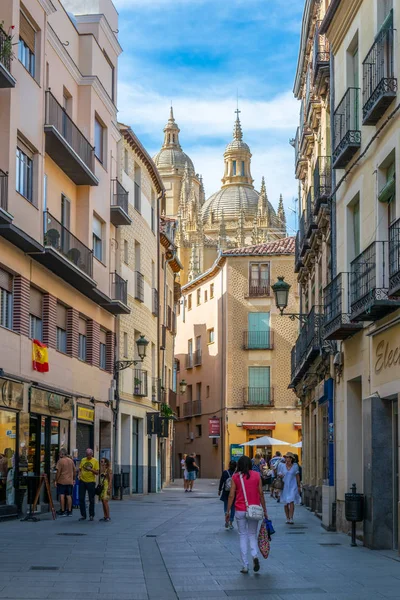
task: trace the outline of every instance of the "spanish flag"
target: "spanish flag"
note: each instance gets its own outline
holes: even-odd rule
[[[32,342],[32,364],[33,370],[44,373],[49,371],[48,352],[48,348],[42,343],[35,339]]]

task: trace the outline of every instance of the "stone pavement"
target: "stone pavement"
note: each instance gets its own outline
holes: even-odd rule
[[[225,598],[236,600],[344,600],[400,598],[400,564],[395,553],[373,552],[361,547],[351,549],[349,537],[324,531],[317,518],[300,506],[296,510],[294,526],[285,525],[282,505],[269,501],[269,512],[276,530],[269,559],[261,562],[260,574],[240,575],[239,543],[237,531],[226,531],[223,527],[223,507],[217,496],[216,482],[198,480],[193,494],[184,494],[179,480],[160,494],[111,503],[112,523],[78,522],[78,511],[70,518],[50,519],[45,517],[38,523],[7,521],[0,522],[0,598],[61,600],[211,600]],[[98,505],[96,519],[102,516]]]

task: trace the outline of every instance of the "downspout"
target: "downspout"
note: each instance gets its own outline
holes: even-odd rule
[[[176,259],[177,251],[176,247],[174,245],[173,254],[171,258],[165,261],[164,276],[164,309],[163,322],[163,326],[166,327],[167,315],[167,299],[166,295],[167,289],[167,266]],[[165,358],[166,348],[164,347],[163,351],[162,368],[162,372],[161,376],[162,386],[165,389]]]

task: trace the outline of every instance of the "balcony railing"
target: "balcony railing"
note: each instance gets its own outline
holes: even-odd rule
[[[334,130],[333,132],[334,150],[332,158],[332,164],[333,168],[345,168],[348,163],[360,147],[361,143],[361,132],[359,126],[359,88],[348,88],[344,96],[337,107],[334,113]]]
[[[324,305],[325,313],[323,339],[336,340],[344,340],[358,332],[363,327],[361,323],[352,323],[350,319],[350,298],[349,273],[340,273],[324,288]]]
[[[44,213],[44,246],[55,250],[66,258],[70,262],[91,278],[93,274],[93,256],[92,251],[86,246],[46,210]]]
[[[316,305],[312,307],[300,331],[291,355],[292,363],[292,379],[291,384],[295,385],[307,370],[321,350],[322,329],[324,318],[324,307]]]
[[[112,183],[113,185],[113,190],[111,202],[111,220],[114,225],[128,225],[132,222],[129,216],[129,193],[121,184],[116,178]]]
[[[134,206],[136,210],[140,213],[141,211],[141,189],[139,184],[135,182],[134,185]]]
[[[161,398],[161,381],[159,378],[153,377],[152,380],[152,402],[160,402]]]
[[[306,228],[307,222],[306,215],[306,211],[303,211],[303,212],[300,218],[299,225],[299,233],[300,253],[300,257],[303,257],[305,253],[310,247],[309,240],[307,236],[306,235]]]
[[[196,350],[194,354],[194,366],[201,366],[202,364],[202,351],[200,350]]]
[[[256,297],[269,296],[270,291],[269,288],[269,278],[260,277],[260,278],[253,279],[251,278],[249,282],[249,297]]]
[[[377,36],[363,63],[363,125],[373,125],[377,123],[396,96],[397,90],[397,78],[394,77],[394,40],[393,17],[393,9],[388,16],[385,22]]]
[[[274,406],[274,396],[272,387],[245,387],[243,390],[243,399],[245,407],[257,407]]]
[[[0,209],[2,209],[5,211],[9,210],[8,209],[8,173],[6,173],[0,169]],[[1,32],[1,27],[0,30]]]
[[[187,354],[186,357],[186,369],[190,369],[193,368],[194,361],[193,360],[193,354]]]
[[[317,216],[319,212],[321,205],[327,203],[330,197],[332,188],[332,179],[331,156],[321,156],[317,158],[315,166],[313,178],[314,180],[314,215]]]
[[[389,227],[389,296],[396,296],[400,295],[400,218]]]
[[[268,331],[243,331],[243,349],[248,350],[257,349],[261,350],[273,349],[273,334],[272,329]]]
[[[303,263],[302,259],[300,255],[300,241],[301,243],[300,236],[300,232],[298,231],[296,235],[295,242],[295,273],[298,273],[303,265]]]
[[[329,42],[325,35],[321,35],[319,32],[321,21],[317,21],[316,26],[314,39],[313,60],[313,81],[314,85],[318,90],[322,77],[329,74],[330,52]]]
[[[193,410],[192,402],[185,402],[183,405],[183,416],[186,417],[191,417],[192,415],[192,408]]]
[[[133,384],[133,395],[143,397],[147,396],[148,390],[148,376],[147,371],[139,369],[134,369],[133,374],[134,379]]]
[[[144,278],[143,274],[136,270],[135,275],[135,299],[139,300],[140,302],[144,302]]]
[[[45,123],[46,141],[46,151],[64,172],[78,185],[98,185],[98,181],[94,174],[94,148],[75,124],[65,110],[49,90],[46,93],[46,119]]]
[[[158,317],[159,315],[159,296],[158,291],[156,288],[152,288],[152,312],[153,316]]]
[[[383,241],[376,241],[371,244],[358,256],[351,263],[351,320],[356,321],[375,321],[395,310],[400,306],[400,299],[394,300],[389,297],[389,242]]]
[[[0,24],[0,88],[10,88],[15,87],[16,82],[15,81],[11,74],[11,63],[13,56],[13,50],[12,39],[4,30]]]
[[[202,411],[202,406],[201,399],[200,399],[193,401],[192,411],[192,415],[200,415]]]
[[[127,305],[127,281],[122,278],[117,272],[113,272],[115,273],[111,273],[111,299],[119,301],[126,305]]]
[[[307,195],[306,206],[306,218],[305,231],[306,237],[310,237],[313,230],[317,228],[316,220],[314,214],[314,192],[313,187],[310,187]]]

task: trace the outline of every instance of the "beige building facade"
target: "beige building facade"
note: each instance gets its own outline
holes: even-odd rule
[[[112,213],[112,181],[116,176],[117,145],[120,135],[116,122],[116,78],[118,57],[121,51],[115,32],[118,28],[118,16],[112,3],[107,0],[85,7],[84,15],[79,9],[83,3],[40,0],[5,0],[0,6],[1,38],[11,42],[12,55],[2,42],[0,53],[0,127],[2,143],[0,149],[0,314],[0,357],[2,401],[0,412],[0,450],[8,459],[7,475],[2,474],[0,504],[0,514],[15,514],[27,499],[27,478],[33,480],[46,472],[52,484],[59,447],[64,447],[82,457],[87,446],[93,447],[95,454],[112,458],[112,414],[110,399],[114,369],[115,330],[116,315],[129,312],[126,299],[126,285],[118,273],[114,245],[110,242],[117,235]],[[48,347],[49,372],[41,373],[32,369],[32,338]]]
[[[298,298],[294,281],[294,238],[284,238],[275,242],[226,251],[218,258],[210,269],[194,280],[183,286],[175,354],[179,362],[178,385],[184,379],[188,385],[184,394],[178,394],[175,451],[176,470],[180,470],[180,461],[184,453],[196,452],[201,477],[218,477],[231,458],[237,458],[244,451],[240,444],[264,435],[269,435],[293,444],[301,441],[301,414],[292,390],[288,389],[290,381],[290,351],[295,339],[296,325],[289,319],[281,317],[275,306],[271,285],[281,275],[292,285],[289,302],[290,312],[298,312]],[[219,437],[209,437],[210,420],[219,422]],[[267,448],[267,456],[281,448],[277,447]]]

